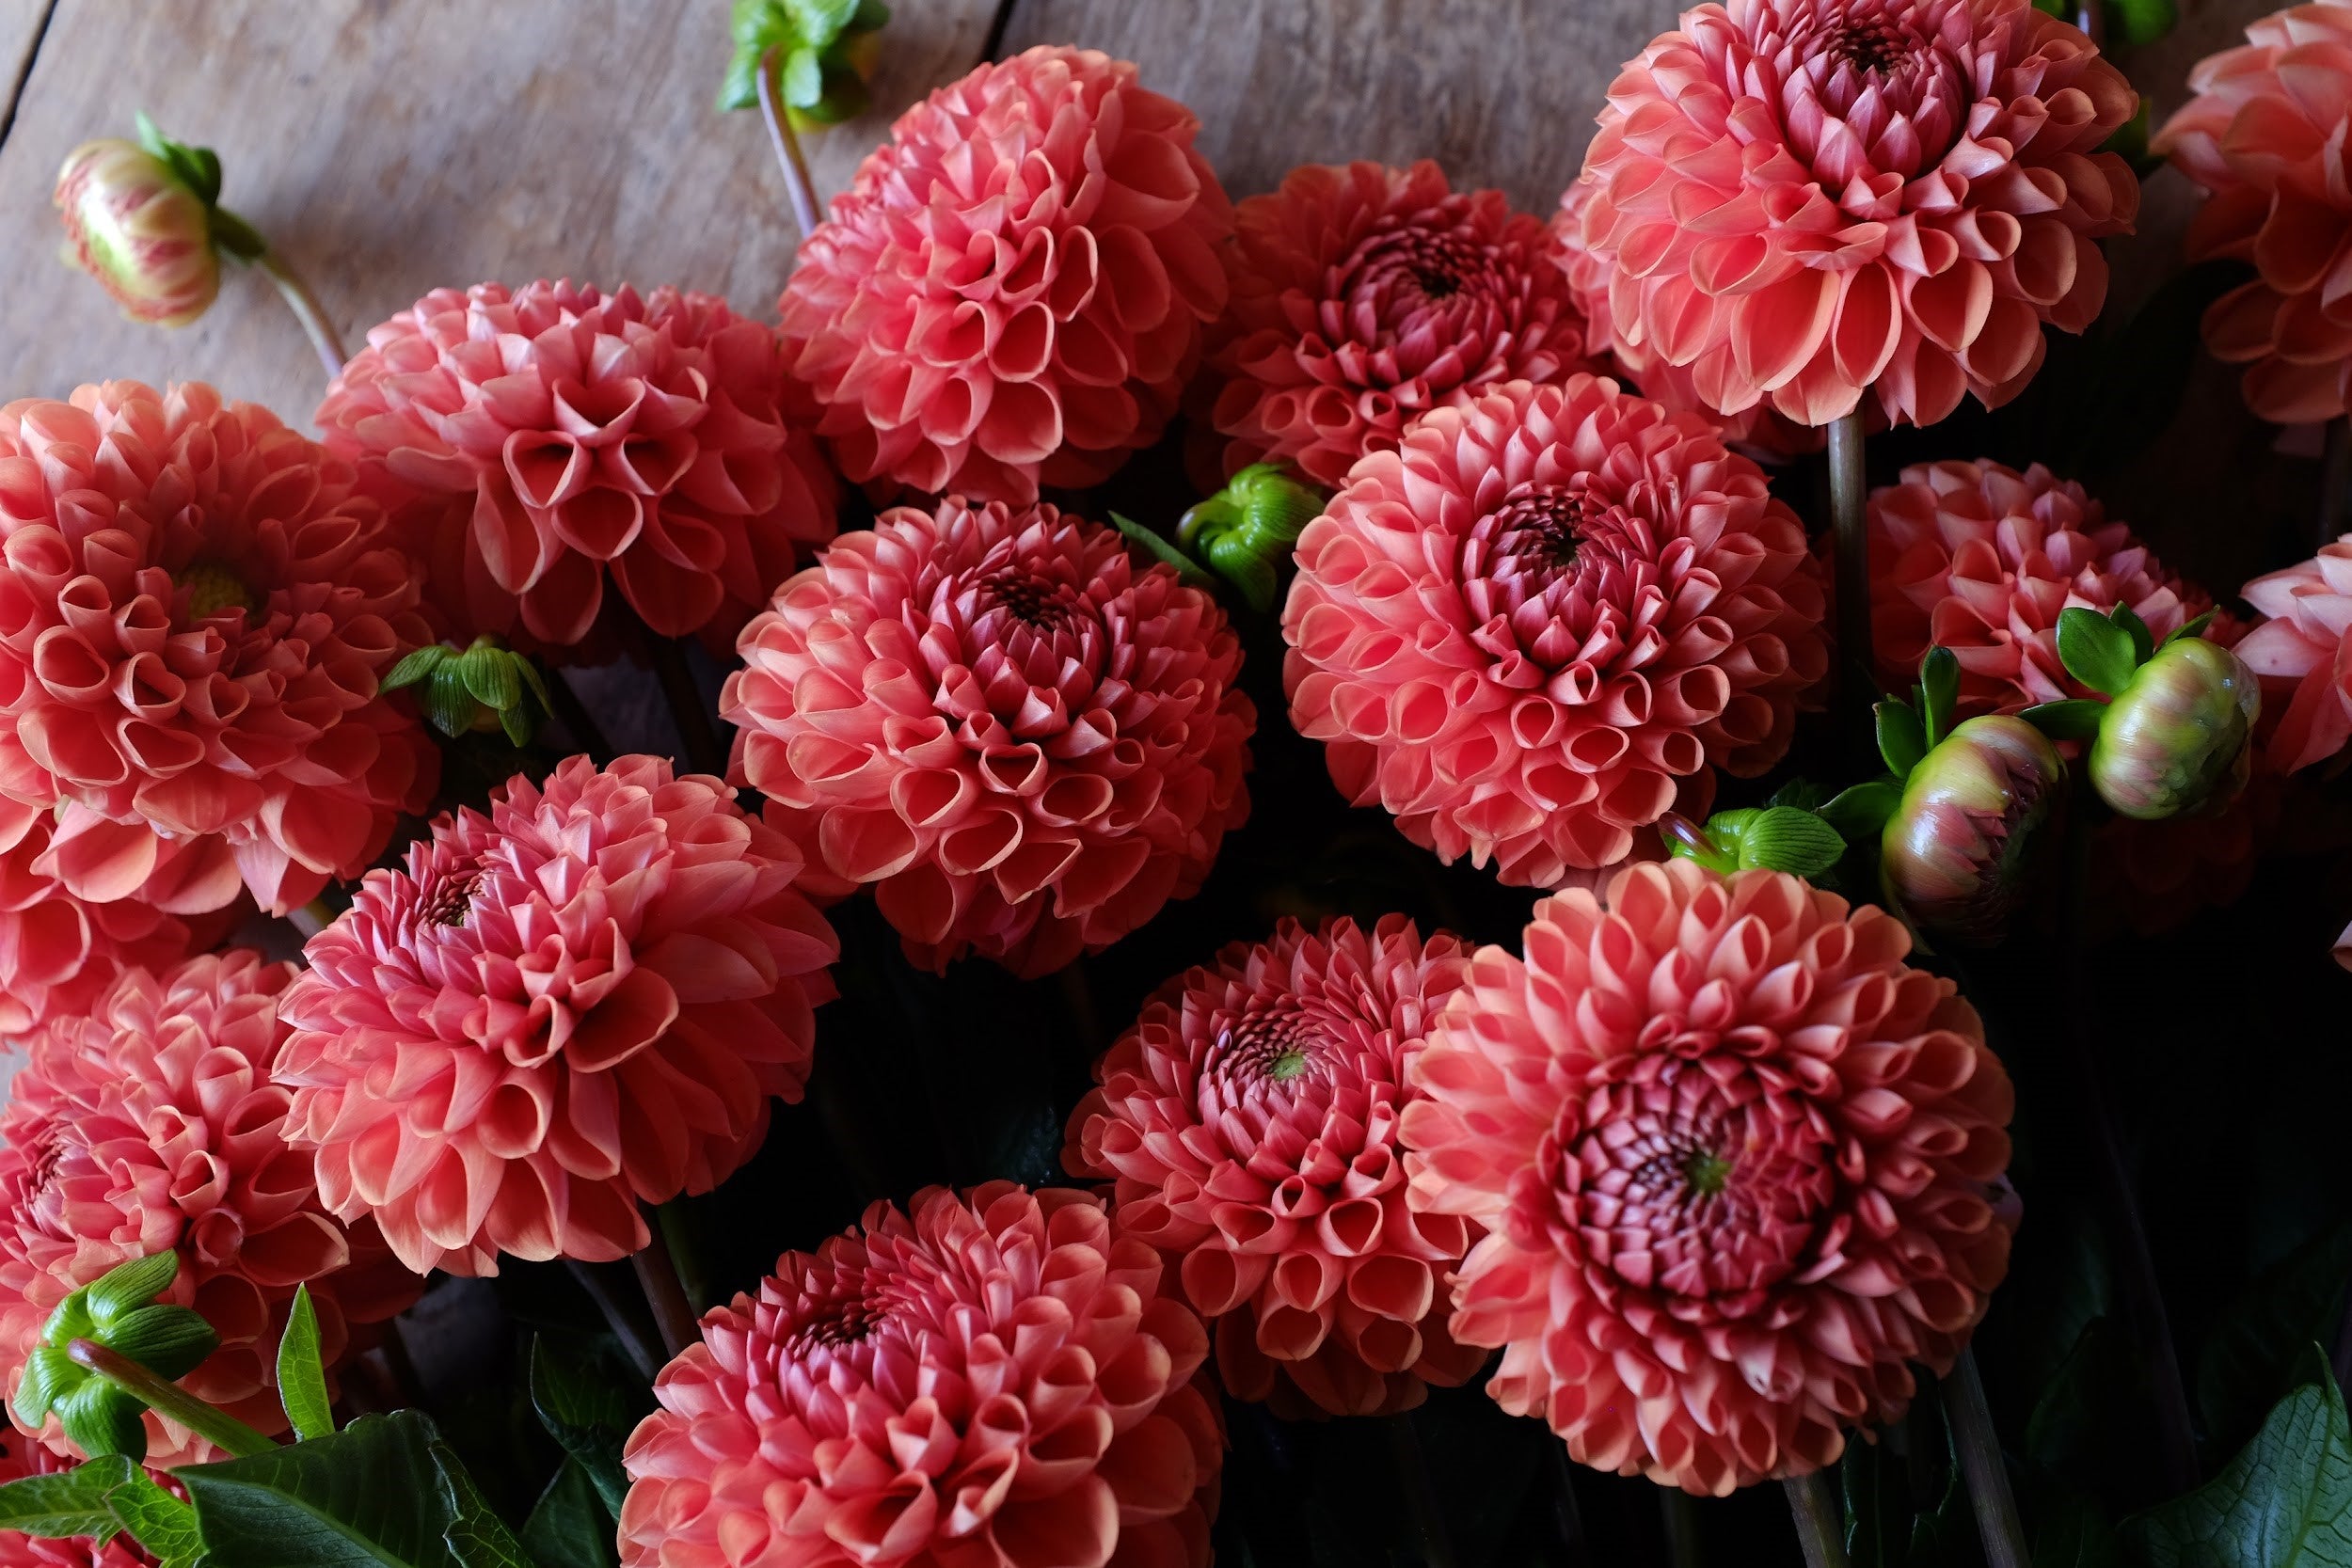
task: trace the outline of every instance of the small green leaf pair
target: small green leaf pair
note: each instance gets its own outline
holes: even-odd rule
[[[218,1338],[207,1322],[192,1309],[155,1300],[171,1287],[179,1269],[177,1252],[167,1251],[124,1263],[61,1301],[44,1325],[41,1344],[33,1351],[11,1405],[22,1425],[36,1431],[52,1413],[58,1418],[68,1438],[90,1456],[122,1455],[135,1462],[146,1455],[145,1406],[134,1396],[74,1359],[71,1349],[77,1340],[100,1345],[169,1381],[190,1372],[217,1347]]]
[[[861,114],[868,103],[867,83],[879,44],[875,37],[890,19],[889,8],[879,0],[736,0],[732,21],[733,51],[717,104],[723,112],[757,106],[759,72],[772,56],[781,101],[799,128],[837,123]]]
[[[379,689],[388,692],[416,687],[421,709],[437,729],[450,736],[500,728],[516,748],[529,743],[542,718],[552,712],[548,692],[533,661],[485,633],[462,651],[438,643],[418,648],[403,657],[384,678]],[[527,691],[536,707],[523,701]]]

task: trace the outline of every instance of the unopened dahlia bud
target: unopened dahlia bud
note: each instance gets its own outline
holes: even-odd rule
[[[1301,531],[1323,508],[1323,494],[1301,481],[1282,464],[1258,462],[1237,471],[1223,490],[1187,510],[1179,522],[1178,543],[1217,574],[1235,584],[1252,609],[1263,612],[1273,607],[1279,571],[1288,564]]]
[[[214,245],[208,203],[162,159],[128,140],[103,139],[85,143],[67,155],[53,197],[68,233],[64,258],[97,279],[133,320],[172,326],[185,325],[199,317],[218,294],[221,263]]]
[[[2045,858],[2043,827],[2058,802],[2064,764],[2049,740],[2030,723],[2014,717],[1990,716],[1964,721],[1921,759],[1905,780],[1900,802],[1883,832],[1882,868],[1887,891],[1916,926],[1967,943],[1992,942],[2033,886]]]
[[[2254,673],[2233,651],[2196,636],[2170,641],[2137,669],[2102,716],[2089,759],[2091,781],[2101,799],[2121,815],[2142,820],[2155,820],[2229,801],[2245,785],[2250,767],[2249,736],[2262,702]]]

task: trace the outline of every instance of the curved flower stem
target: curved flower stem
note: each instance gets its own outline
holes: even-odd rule
[[[706,1270],[702,1266],[683,1198],[653,1206],[654,1232],[665,1245],[689,1309],[697,1322],[710,1302]]]
[[[776,100],[777,52],[771,49],[761,60],[756,75],[760,105],[777,160],[783,172],[797,224],[803,240],[813,233],[821,220],[813,181],[787,115]]]
[[[1677,1487],[1661,1487],[1660,1496],[1670,1568],[1701,1568],[1705,1558],[1700,1545],[1696,1499]]]
[[[77,1365],[107,1380],[154,1411],[225,1450],[239,1457],[273,1451],[279,1445],[240,1420],[105,1346],[85,1338],[70,1340],[67,1355]]]
[[[618,1294],[612,1291],[595,1267],[577,1259],[566,1259],[567,1269],[598,1309],[619,1345],[640,1375],[651,1384],[661,1364]]]
[[[1822,1472],[1818,1471],[1785,1479],[1784,1485],[1788,1494],[1807,1568],[1851,1568],[1843,1534],[1842,1509]]]
[[[254,263],[268,274],[317,352],[330,383],[340,376],[348,359],[336,330],[310,289],[275,248],[264,250]]]
[[[1976,1517],[1987,1568],[2029,1568],[2030,1558],[1980,1375],[1970,1348],[1963,1348],[1943,1387],[1946,1408],[1952,1421],[1959,1459]]]
[[[700,1338],[699,1323],[691,1307],[660,1223],[650,1226],[648,1244],[633,1255],[631,1260],[669,1359],[674,1359]]]
[[[1827,434],[1832,521],[1834,536],[1838,650],[1843,668],[1838,685],[1845,718],[1841,727],[1857,745],[1867,746],[1869,706],[1876,691],[1867,566],[1867,499],[1863,417],[1859,404],[1854,410],[1830,423]]]
[[[1393,1463],[1402,1485],[1421,1560],[1428,1568],[1457,1568],[1457,1562],[1420,1442],[1407,1415],[1396,1414],[1382,1418]]]

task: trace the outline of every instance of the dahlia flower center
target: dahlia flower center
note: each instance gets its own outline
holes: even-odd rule
[[[1828,53],[1858,71],[1885,72],[1909,57],[1917,46],[1917,41],[1885,16],[1849,18],[1837,31]]]
[[[1756,53],[1771,61],[1780,81],[1779,106],[1789,145],[1833,198],[1856,208],[1872,207],[1941,161],[1965,129],[1971,73],[1963,55],[1970,42],[1963,11],[1956,27],[1946,24],[1956,13],[1955,0],[1862,0],[1815,8],[1801,2],[1777,19],[1786,31],[1758,39]],[[1737,90],[1756,90],[1742,70]]]
[[[1349,1038],[1342,1023],[1293,997],[1258,1005],[1223,1022],[1214,1034],[1197,1080],[1198,1107],[1205,1124],[1215,1126],[1229,1110],[1264,1105],[1287,1107],[1305,1100],[1323,1101],[1342,1080],[1357,1076],[1351,1065],[1370,1041]]]
[[[1631,1079],[1597,1087],[1539,1155],[1539,1167],[1549,1173],[1560,1219],[1575,1228],[1590,1261],[1629,1286],[1690,1298],[1733,1298],[1769,1289],[1808,1264],[1836,1193],[1836,1148],[1828,1128],[1792,1084],[1740,1055],[1710,1053],[1696,1057],[1645,1056],[1637,1061]]]
[[[961,657],[977,681],[977,701],[1020,739],[1041,739],[1062,733],[1087,703],[1106,665],[1109,640],[1097,608],[1074,581],[1016,564],[947,588],[942,611],[949,621],[962,624]],[[950,705],[961,707],[961,693],[946,693]]]
[[[1459,571],[1463,599],[1473,626],[1472,641],[1500,659],[1528,659],[1546,671],[1580,661],[1601,662],[1625,645],[1617,607],[1631,604],[1654,589],[1659,575],[1650,556],[1650,528],[1633,510],[1581,483],[1520,485],[1466,532],[1460,546]]]
[[[1381,343],[1416,324],[1429,308],[1459,301],[1465,306],[1494,292],[1490,261],[1486,247],[1463,234],[1427,228],[1383,227],[1365,238],[1338,268],[1323,325],[1329,337]]]
[[[187,615],[190,620],[201,620],[235,609],[250,615],[260,610],[260,600],[248,585],[230,567],[215,562],[195,562],[174,577],[174,584],[187,594]]]
[[[477,863],[444,874],[416,907],[418,923],[452,927],[463,925],[470,912],[472,900],[483,878],[482,867]]]

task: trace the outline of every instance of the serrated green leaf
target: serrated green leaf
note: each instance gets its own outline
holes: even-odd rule
[[[215,1563],[241,1568],[470,1568],[447,1540],[454,1515],[430,1449],[437,1438],[431,1420],[415,1411],[363,1417],[338,1433],[219,1463],[179,1468],[173,1474],[190,1492],[207,1555]]]
[[[628,1485],[619,1456],[638,1413],[628,1392],[593,1363],[566,1353],[542,1335],[533,1341],[529,1376],[532,1404],[543,1425],[570,1456],[585,1466],[599,1497],[616,1520]]]
[[[1847,846],[1839,832],[1820,816],[1794,807],[1779,806],[1758,812],[1740,834],[1740,862],[1742,868],[1763,867],[1808,878],[1815,877],[1838,863]]]
[[[28,1476],[0,1486],[0,1528],[45,1539],[89,1537],[103,1543],[114,1538],[121,1525],[106,1504],[106,1492],[120,1481],[130,1461],[108,1455],[60,1472]]]
[[[1174,568],[1183,581],[1197,588],[1214,589],[1217,580],[1197,562],[1178,548],[1176,545],[1148,527],[1114,512],[1109,515],[1113,522],[1129,541],[1141,546],[1158,561]]]
[[[160,1486],[143,1468],[119,1459],[112,1462],[125,1473],[104,1492],[107,1507],[126,1530],[162,1568],[192,1568],[202,1560],[203,1548],[193,1508]]]
[[[2152,630],[2140,617],[2126,605],[2119,603],[2110,610],[2110,620],[2123,627],[2132,639],[2136,664],[2145,662],[2154,652],[2155,642]]]
[[[2174,641],[2201,636],[2213,620],[2217,612],[2211,610],[2183,623],[2164,639],[2166,646]]]
[[[436,643],[417,648],[402,657],[379,682],[379,691],[387,692],[404,689],[427,677],[445,661],[456,656],[454,651],[444,645]]]
[[[2339,1568],[2352,1560],[2352,1433],[2343,1398],[2315,1345],[2308,1352],[2311,1379],[2276,1404],[2253,1439],[2213,1481],[2129,1521],[2122,1534],[2150,1568]]]
[[[179,1260],[176,1251],[168,1249],[116,1266],[87,1287],[87,1299],[90,1321],[95,1329],[103,1330],[127,1312],[146,1306],[170,1288],[178,1274]]]
[[[278,1353],[276,1370],[280,1401],[297,1438],[306,1440],[331,1434],[335,1430],[323,1366],[320,1335],[315,1310],[305,1285],[298,1287]]]
[[[538,1500],[521,1532],[522,1544],[543,1568],[613,1568],[617,1562],[612,1518],[587,1467],[575,1458],[566,1458]]]
[[[441,1499],[452,1516],[444,1531],[444,1543],[461,1568],[537,1568],[513,1532],[489,1507],[457,1454],[446,1443],[436,1440],[429,1445],[429,1452],[437,1470]]]
[[[98,1332],[99,1342],[168,1381],[175,1381],[195,1370],[219,1344],[218,1337],[204,1317],[191,1309],[168,1304],[157,1304],[132,1310]]]
[[[1877,780],[1849,787],[1818,808],[1818,815],[1850,843],[1867,842],[1881,832],[1900,802],[1901,787],[1892,780]]]
[[[147,1451],[147,1433],[144,1421],[145,1406],[136,1399],[107,1380],[93,1376],[77,1385],[53,1406],[68,1439],[88,1456],[122,1455],[134,1461],[143,1460]]]
[[[2054,741],[2094,739],[2107,705],[2092,699],[2065,699],[2033,705],[2022,710],[2018,716]]]
[[[2343,1313],[2347,1277],[2352,1277],[2352,1221],[2329,1227],[2268,1268],[2221,1311],[2208,1334],[2197,1363],[2195,1387],[2199,1413],[2209,1443],[2218,1451],[2231,1451],[2251,1434],[2274,1402],[2287,1391],[2297,1365],[2312,1342],[2332,1337]]]
[[[1931,647],[1921,664],[1919,714],[1927,750],[1931,750],[1948,733],[1958,699],[1961,672],[1956,656],[1950,649],[1938,645]]]
[[[2134,640],[2128,628],[2092,610],[2077,607],[2062,610],[2057,632],[2061,661],[2069,673],[2088,687],[2112,697],[2124,690],[2137,663]]]
[[[1897,781],[1905,778],[1924,756],[1927,749],[1924,732],[1918,714],[1907,704],[1896,699],[1885,699],[1875,705],[1877,744],[1882,756]]]

